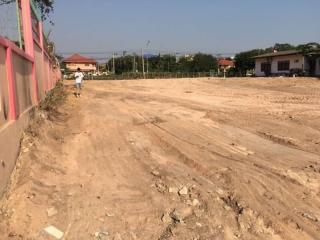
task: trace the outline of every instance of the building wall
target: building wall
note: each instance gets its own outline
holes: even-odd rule
[[[303,56],[304,55],[298,54],[297,55],[279,56],[270,58],[270,59],[265,58],[257,59],[256,60],[255,72],[256,76],[265,76],[265,73],[261,71],[261,64],[269,61],[271,64],[271,74],[275,74],[288,73],[291,71],[278,71],[278,62],[281,61],[290,61],[290,69],[303,69],[305,66],[305,60]]]
[[[260,59],[256,59],[255,62],[255,75],[259,77],[261,77],[265,76],[265,73],[261,71],[261,65],[263,62],[267,62],[267,59],[263,59],[259,58]]]
[[[66,68],[71,71],[77,71],[78,67],[79,68],[83,71],[96,71],[97,69],[96,64],[80,64],[78,63],[74,64],[76,63],[71,64],[73,63],[68,63],[67,65],[66,63]]]

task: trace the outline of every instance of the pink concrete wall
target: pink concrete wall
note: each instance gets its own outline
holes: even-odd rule
[[[32,99],[32,62],[27,61],[22,57],[19,55],[14,53],[13,56],[13,62],[15,83],[16,95],[16,104],[17,114],[18,116],[28,109],[33,106]]]
[[[35,66],[36,78],[38,85],[38,95],[40,99],[43,99],[44,95],[44,85],[45,85],[43,76],[44,76],[43,72],[45,71],[43,61],[42,50],[36,44],[34,48],[34,52]]]
[[[0,169],[0,199],[7,185],[10,178],[12,172],[15,166],[17,157],[19,156],[21,135],[25,128],[27,127],[32,116],[33,110],[23,113],[15,122],[8,122],[5,126],[1,128],[0,133],[0,162],[1,160]]]
[[[52,74],[50,72],[52,68],[50,66],[50,62],[47,56],[45,55],[44,54],[43,61],[43,91],[47,91],[45,90],[53,88],[52,87],[52,85],[50,83],[50,79],[52,76]]]
[[[20,141],[21,135],[28,124],[33,112],[39,101],[45,98],[47,92],[53,88],[61,76],[60,68],[55,59],[46,52],[47,48],[44,44],[43,34],[40,34],[40,39],[33,39],[33,27],[38,27],[39,33],[42,33],[42,23],[39,21],[33,26],[31,22],[31,15],[30,0],[21,0],[21,6],[24,43],[24,49],[20,49],[12,42],[0,36],[0,162],[0,197],[8,181],[11,173],[14,167],[20,148]]]
[[[6,60],[6,52],[5,48],[0,45],[0,129],[7,121],[9,116],[9,111],[8,88],[7,81],[6,64],[5,66]]]
[[[38,45],[34,46],[34,52],[33,56],[20,49],[12,42],[0,36],[0,162],[0,197],[8,182],[11,173],[15,165],[15,162],[19,153],[21,135],[28,124],[31,116],[34,110],[34,106],[36,106],[40,100],[44,99],[46,93],[54,87],[56,82],[59,80],[61,75],[59,67],[55,65],[55,59],[49,59],[50,56]]]

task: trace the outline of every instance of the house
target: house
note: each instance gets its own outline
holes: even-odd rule
[[[66,69],[70,71],[77,71],[78,67],[79,68],[84,72],[96,72],[97,70],[97,64],[98,64],[96,60],[89,58],[87,58],[78,54],[73,54],[73,55],[63,60],[63,62],[66,66]]]
[[[218,59],[218,64],[219,70],[223,72],[235,67],[234,61],[231,60],[221,59],[219,61]]]
[[[270,53],[259,55],[254,57],[255,61],[255,75],[259,77],[264,76],[288,75],[298,73],[304,74],[312,76],[320,76],[320,50],[316,50],[313,52],[307,54],[309,55],[304,55],[302,51],[292,50],[284,51]]]

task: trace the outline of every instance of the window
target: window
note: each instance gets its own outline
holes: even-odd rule
[[[289,71],[290,69],[290,61],[279,61],[278,64],[278,71]]]
[[[85,64],[85,66],[90,66],[90,64]]]
[[[299,63],[299,59],[297,59],[293,62],[295,63]]]
[[[261,64],[261,72],[270,72],[271,70],[271,64],[266,62],[262,63]]]

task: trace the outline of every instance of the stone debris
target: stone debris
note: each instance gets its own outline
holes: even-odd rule
[[[216,194],[217,193],[220,195],[224,196],[225,195],[225,191],[221,190],[223,189],[217,188],[216,190]]]
[[[47,209],[47,213],[48,217],[52,217],[58,214],[58,212],[56,208],[54,207],[50,207],[52,208]]]
[[[30,149],[26,147],[26,148],[23,149],[23,153],[27,153],[31,150]]]
[[[98,240],[106,240],[109,234],[108,232],[104,231],[100,232],[96,232],[94,233],[94,237]]]
[[[161,193],[164,193],[165,192],[167,188],[165,184],[162,182],[156,182],[155,187],[156,185],[157,190]]]
[[[160,172],[159,172],[155,170],[156,171],[152,171],[151,174],[154,176],[159,177],[160,176]]]
[[[185,219],[193,214],[193,211],[191,207],[185,207],[183,208],[175,209],[170,215],[172,219],[176,222],[182,223]]]
[[[164,214],[163,215],[161,219],[162,222],[166,224],[171,224],[173,220],[171,216],[169,215],[171,214],[166,213]]]
[[[179,191],[179,189],[174,187],[170,187],[168,190],[170,194],[171,193],[177,194]]]
[[[196,226],[198,227],[202,227],[202,224],[198,222],[196,222]]]
[[[193,207],[200,205],[200,203],[198,199],[194,199],[192,202],[192,206],[195,206]]]
[[[61,240],[64,234],[64,233],[55,227],[53,226],[49,226],[45,228],[44,231],[49,235],[55,238],[56,239]]]
[[[186,187],[184,187],[179,190],[179,195],[187,195],[188,193],[188,188]]]
[[[318,218],[311,214],[307,213],[303,213],[302,216],[312,221],[317,222],[318,222]]]

